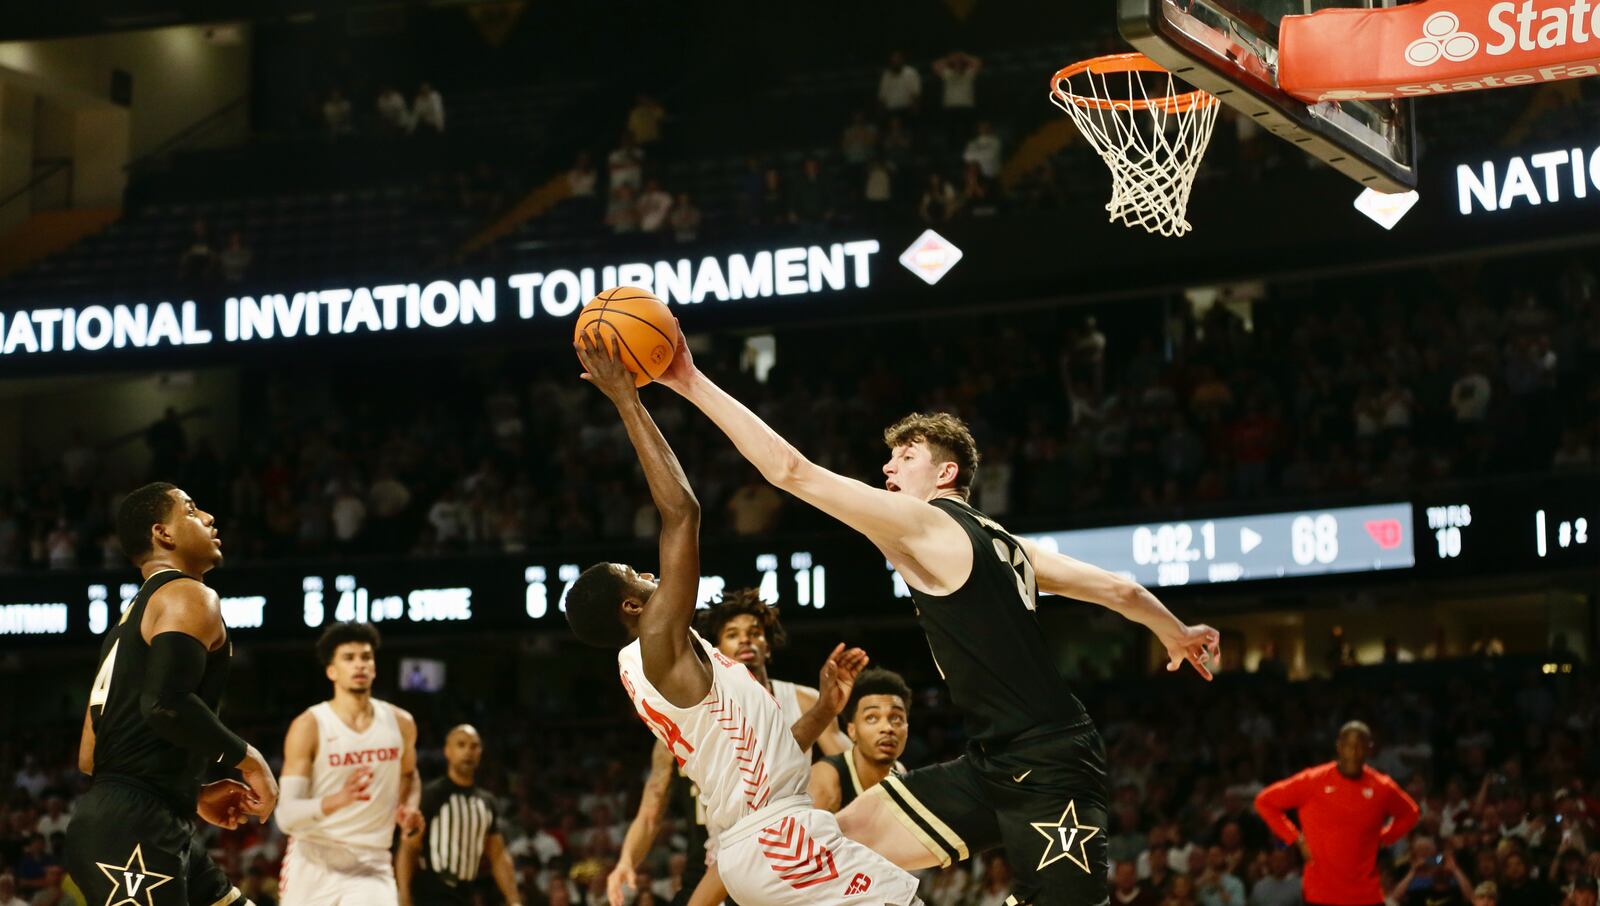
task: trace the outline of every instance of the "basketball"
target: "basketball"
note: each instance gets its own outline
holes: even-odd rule
[[[650,291],[625,285],[603,291],[588,302],[579,314],[573,339],[580,342],[583,333],[595,330],[603,341],[609,344],[614,336],[620,338],[623,363],[636,377],[636,386],[642,387],[661,375],[670,365],[673,359],[678,337],[676,322],[667,305]]]

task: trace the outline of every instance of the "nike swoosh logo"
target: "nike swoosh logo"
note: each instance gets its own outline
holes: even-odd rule
[[[1013,777],[1014,782],[1020,783],[1028,777],[1032,772],[1031,768],[1030,770]]]

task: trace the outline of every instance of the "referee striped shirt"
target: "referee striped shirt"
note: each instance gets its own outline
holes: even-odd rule
[[[426,830],[421,853],[421,868],[447,888],[472,882],[478,875],[487,836],[499,832],[497,808],[492,794],[476,786],[460,786],[446,776],[425,785],[422,792],[421,809],[426,819]]]

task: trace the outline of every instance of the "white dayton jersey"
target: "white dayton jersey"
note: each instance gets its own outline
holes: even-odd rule
[[[780,707],[784,718],[791,727],[800,720],[806,710],[801,706],[799,694],[802,690],[811,693],[814,699],[818,690],[781,680],[771,680],[773,695]]]
[[[404,743],[393,705],[373,699],[374,718],[365,732],[355,732],[324,702],[309,709],[317,725],[317,751],[312,763],[310,798],[316,801],[341,790],[352,775],[363,766],[372,770],[367,801],[353,803],[318,820],[313,827],[290,837],[281,866],[279,899],[281,906],[393,906],[398,902],[390,854],[401,783],[401,766]]]
[[[316,801],[340,791],[360,767],[370,768],[372,775],[367,791],[370,799],[350,805],[322,818],[300,838],[312,841],[347,847],[390,850],[401,785],[401,768],[404,740],[392,705],[373,699],[373,720],[364,733],[352,730],[325,701],[309,709],[317,724],[318,746],[312,764],[310,797]]]
[[[687,709],[674,706],[646,679],[638,640],[620,651],[618,658],[622,682],[642,719],[698,787],[710,837],[708,861],[714,861],[731,897],[737,902],[784,906],[916,904],[916,879],[865,847],[842,836],[833,816],[814,808],[808,795],[809,760],[792,738],[792,722],[774,697],[743,664],[730,660],[691,630],[691,641],[701,646],[711,667],[711,686],[703,700]]]

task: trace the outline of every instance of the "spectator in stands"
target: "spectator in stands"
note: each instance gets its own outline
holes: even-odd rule
[[[79,536],[66,516],[60,516],[46,540],[49,567],[54,570],[66,570],[75,568],[78,564],[78,552]]]
[[[1249,906],[1302,906],[1300,874],[1295,870],[1290,850],[1286,848],[1275,849],[1268,857],[1267,871],[1255,884],[1250,893]]]
[[[330,517],[332,522],[334,539],[341,550],[346,553],[352,552],[360,540],[366,524],[368,510],[361,496],[348,480],[335,480],[331,495]]]
[[[971,901],[972,906],[1003,906],[1010,898],[1010,887],[1012,879],[1012,872],[1004,854],[998,851],[992,851],[985,856],[984,876]]]
[[[887,64],[880,77],[878,92],[878,100],[887,113],[904,116],[914,114],[919,101],[922,87],[920,75],[916,69],[907,62],[902,52],[896,50],[890,56]]]
[[[1488,378],[1482,354],[1472,354],[1469,359],[1467,366],[1451,387],[1450,402],[1457,426],[1466,427],[1478,425],[1486,419],[1492,399],[1492,386]]]
[[[976,134],[968,141],[963,153],[963,161],[977,164],[984,177],[991,180],[998,178],[1001,169],[1002,157],[1002,143],[989,121],[978,122]]]
[[[79,897],[67,892],[64,888],[66,877],[65,869],[59,865],[51,865],[46,872],[43,886],[34,894],[28,906],[89,906]]]
[[[666,117],[666,112],[662,105],[650,94],[640,94],[627,117],[627,132],[638,146],[646,147],[660,141],[662,124]]]
[[[878,139],[878,129],[862,112],[858,111],[852,115],[851,123],[844,130],[841,139],[841,151],[843,158],[847,164],[858,167],[867,163],[876,154]]]
[[[662,232],[672,208],[673,197],[662,188],[657,180],[652,179],[647,182],[645,190],[639,197],[637,203],[637,212],[639,231],[649,235],[656,235]]]
[[[881,158],[876,158],[868,165],[863,190],[863,197],[867,207],[868,222],[879,223],[888,219],[889,206],[893,199],[894,173],[892,165]]]
[[[211,282],[216,273],[217,257],[211,242],[209,225],[205,219],[197,218],[192,225],[192,237],[189,245],[180,257],[178,269],[178,277],[181,282],[192,284],[205,284]]]
[[[59,796],[52,795],[45,800],[46,811],[45,815],[41,816],[35,828],[35,832],[43,836],[48,840],[53,838],[56,834],[65,833],[70,824],[71,814],[66,811],[63,799]]]
[[[380,128],[387,133],[393,135],[409,132],[412,128],[411,115],[403,95],[392,85],[387,85],[378,92],[375,104]]]
[[[638,146],[630,132],[624,132],[617,147],[608,156],[608,188],[614,191],[618,188],[624,187],[637,191],[641,185],[644,153]]]
[[[1113,867],[1113,875],[1110,902],[1116,906],[1159,906],[1159,897],[1138,880],[1135,864],[1130,861],[1117,861]]]
[[[228,244],[218,256],[218,264],[223,280],[229,284],[238,284],[243,282],[247,275],[253,259],[253,251],[245,245],[241,233],[235,229],[229,233]]]
[[[633,187],[625,184],[612,188],[606,213],[605,221],[614,235],[621,236],[637,233],[639,228],[639,212]]]
[[[983,66],[981,58],[959,51],[955,51],[933,62],[930,68],[943,84],[941,103],[945,133],[951,141],[959,141],[961,136],[970,134],[976,107],[976,79]]]
[[[768,226],[786,224],[790,222],[790,211],[780,171],[774,167],[768,167],[764,172],[762,181],[757,218],[758,223]]]
[[[1213,846],[1206,852],[1204,868],[1194,880],[1200,906],[1246,906],[1246,892],[1242,880],[1229,871],[1227,855],[1221,846]]]
[[[881,141],[881,148],[884,159],[893,167],[903,168],[910,162],[915,139],[902,118],[898,116],[891,116]]]
[[[337,87],[330,91],[322,107],[323,122],[330,136],[336,138],[354,133],[354,129],[351,103]]]
[[[424,81],[419,86],[418,91],[413,101],[411,116],[411,127],[413,131],[420,129],[437,134],[444,134],[446,120],[444,103],[441,94],[428,82]]]
[[[27,895],[45,888],[47,883],[46,877],[49,868],[57,864],[56,858],[49,853],[46,839],[42,834],[34,833],[28,839],[25,847],[15,866],[15,872],[18,886]]]
[[[0,873],[0,906],[30,906],[26,901],[18,897],[15,877],[9,873]]]
[[[1431,845],[1414,849],[1408,872],[1397,881],[1391,890],[1390,897],[1404,906],[1444,906],[1448,904],[1463,906],[1472,901],[1475,894],[1471,882],[1455,861],[1454,853],[1448,846],[1441,852]],[[1547,904],[1554,901],[1546,899],[1538,901]]]
[[[968,162],[963,172],[963,183],[959,194],[958,209],[963,215],[977,217],[987,217],[994,216],[998,210],[994,200],[994,194],[977,163]]]
[[[596,195],[597,172],[588,151],[579,151],[567,175],[568,198],[590,200]]]
[[[733,532],[741,536],[755,536],[764,534],[774,529],[783,506],[783,499],[768,483],[757,474],[751,474],[729,499],[727,507]]]
[[[828,226],[835,214],[830,190],[822,173],[820,162],[812,156],[804,161],[800,177],[791,185],[789,193],[789,214],[791,221],[805,226],[819,228]]]
[[[681,244],[689,244],[698,240],[702,219],[702,212],[693,202],[688,193],[679,193],[673,205],[670,220],[674,240]]]
[[[920,217],[925,223],[934,224],[944,223],[952,217],[957,208],[957,197],[954,190],[941,174],[932,173],[919,202],[918,211]]]

